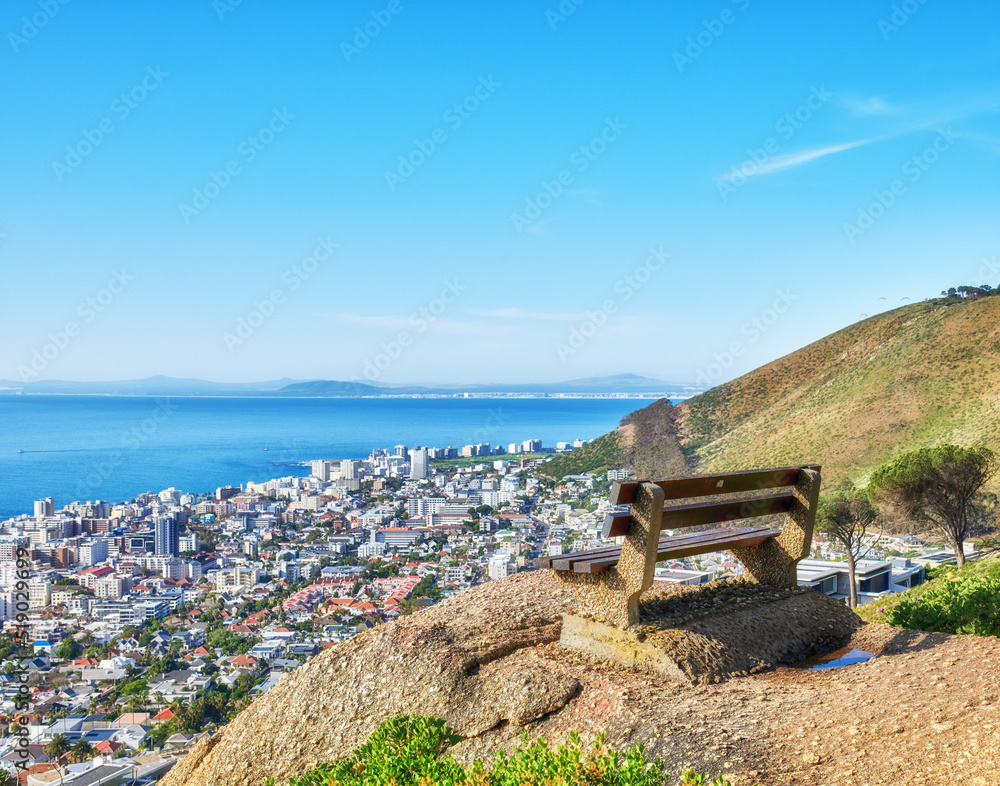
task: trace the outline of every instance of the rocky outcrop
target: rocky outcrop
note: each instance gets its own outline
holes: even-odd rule
[[[257,786],[273,775],[279,784],[321,762],[344,756],[363,742],[382,720],[404,713],[440,716],[467,738],[453,750],[459,760],[490,759],[497,750],[513,750],[522,731],[559,743],[575,728],[587,740],[602,731],[612,749],[644,743],[648,755],[664,759],[673,771],[686,766],[728,775],[734,784],[839,783],[996,783],[982,778],[998,770],[1000,641],[913,633],[880,626],[864,626],[855,635],[855,643],[883,655],[863,664],[827,673],[780,668],[715,684],[687,684],[593,662],[558,647],[561,614],[576,612],[575,600],[546,570],[474,588],[434,607],[367,632],[325,651],[285,678],[210,739],[201,743],[166,776],[163,786]],[[672,601],[655,587],[651,594],[660,609],[683,609],[696,623],[705,589],[680,590]],[[864,779],[842,778],[847,769]],[[934,780],[938,771],[952,780]]]

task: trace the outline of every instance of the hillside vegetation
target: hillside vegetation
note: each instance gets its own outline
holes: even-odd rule
[[[515,753],[509,756],[500,751],[487,767],[481,760],[463,768],[447,750],[462,738],[441,719],[419,716],[400,716],[381,724],[365,744],[346,758],[319,766],[287,781],[289,786],[423,786],[521,786],[525,784],[593,786],[665,786],[677,781],[664,775],[662,762],[648,760],[641,745],[631,747],[622,754],[604,747],[603,735],[598,735],[590,749],[585,748],[578,733],[573,731],[566,745],[550,746],[543,737],[531,742],[525,733]],[[704,774],[688,770],[681,774],[680,786],[731,786],[730,782],[721,776],[709,782]],[[272,777],[266,786],[277,786]]]
[[[617,456],[606,449],[600,467],[590,467],[573,452],[545,467],[554,476],[565,466],[599,471],[617,461],[642,477],[678,474],[677,447],[693,471],[719,471],[810,462],[822,463],[828,482],[846,478],[863,483],[874,468],[903,452],[946,442],[968,447],[979,442],[997,451],[1000,443],[1000,296],[964,301],[951,298],[916,303],[863,320],[736,379],[716,387],[669,409],[657,402],[636,414],[639,422],[657,422],[656,430],[636,430],[631,445],[624,440]]]
[[[994,557],[967,563],[960,568],[950,565],[928,571],[931,580],[906,592],[879,599],[857,608],[856,612],[868,622],[885,623],[904,628],[923,631],[1000,637],[1000,558]]]
[[[686,474],[691,469],[677,437],[677,426],[674,408],[667,399],[661,399],[645,408],[629,414],[621,422],[619,428],[594,440],[588,444],[547,462],[541,469],[541,474],[556,480],[568,475],[589,472],[603,473],[610,469],[628,468],[642,476]]]

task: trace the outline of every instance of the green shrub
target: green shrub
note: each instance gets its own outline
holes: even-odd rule
[[[889,610],[886,619],[889,624],[910,629],[957,634],[971,634],[985,636],[1000,636],[1000,565],[991,567],[981,575],[942,577],[927,585],[926,590],[918,595],[901,597],[896,605]]]
[[[289,779],[289,786],[474,786],[544,786],[551,783],[566,786],[666,786],[662,761],[648,761],[640,744],[622,754],[606,749],[599,734],[592,747],[585,749],[577,732],[571,732],[568,744],[552,748],[543,738],[530,743],[526,732],[513,755],[498,753],[489,771],[478,760],[468,768],[461,767],[446,749],[462,739],[440,719],[420,716],[399,716],[380,725],[367,742],[346,759],[321,765],[303,775]],[[722,776],[708,782],[706,775],[689,770],[681,774],[681,786],[731,786]],[[274,779],[268,779],[268,786],[274,786]]]

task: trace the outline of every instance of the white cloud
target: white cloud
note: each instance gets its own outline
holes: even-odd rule
[[[796,167],[830,155],[867,145],[885,139],[885,136],[857,140],[852,142],[835,145],[831,145],[779,156],[766,160],[747,171],[748,167],[733,170],[720,178],[729,181],[777,172]]]

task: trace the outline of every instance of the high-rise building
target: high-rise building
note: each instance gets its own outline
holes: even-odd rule
[[[359,462],[354,460],[341,460],[339,470],[340,477],[346,480],[353,480],[358,479]]]
[[[316,460],[312,462],[312,476],[324,482],[328,482],[330,479],[330,470],[331,462],[323,460]]]
[[[410,457],[410,470],[409,477],[413,479],[426,479],[428,476],[429,463],[428,465],[428,449],[417,446],[409,453]]]
[[[169,554],[175,556],[179,556],[179,535],[176,521],[171,517],[160,517],[155,520],[154,554]]]
[[[39,518],[54,515],[54,500],[50,496],[34,502],[34,518]]]
[[[529,439],[522,442],[522,448],[525,453],[532,453],[540,451],[542,446],[541,440],[533,440]]]
[[[408,454],[407,447],[408,446],[400,444],[395,446],[394,451],[394,455],[398,457],[406,458]]]

